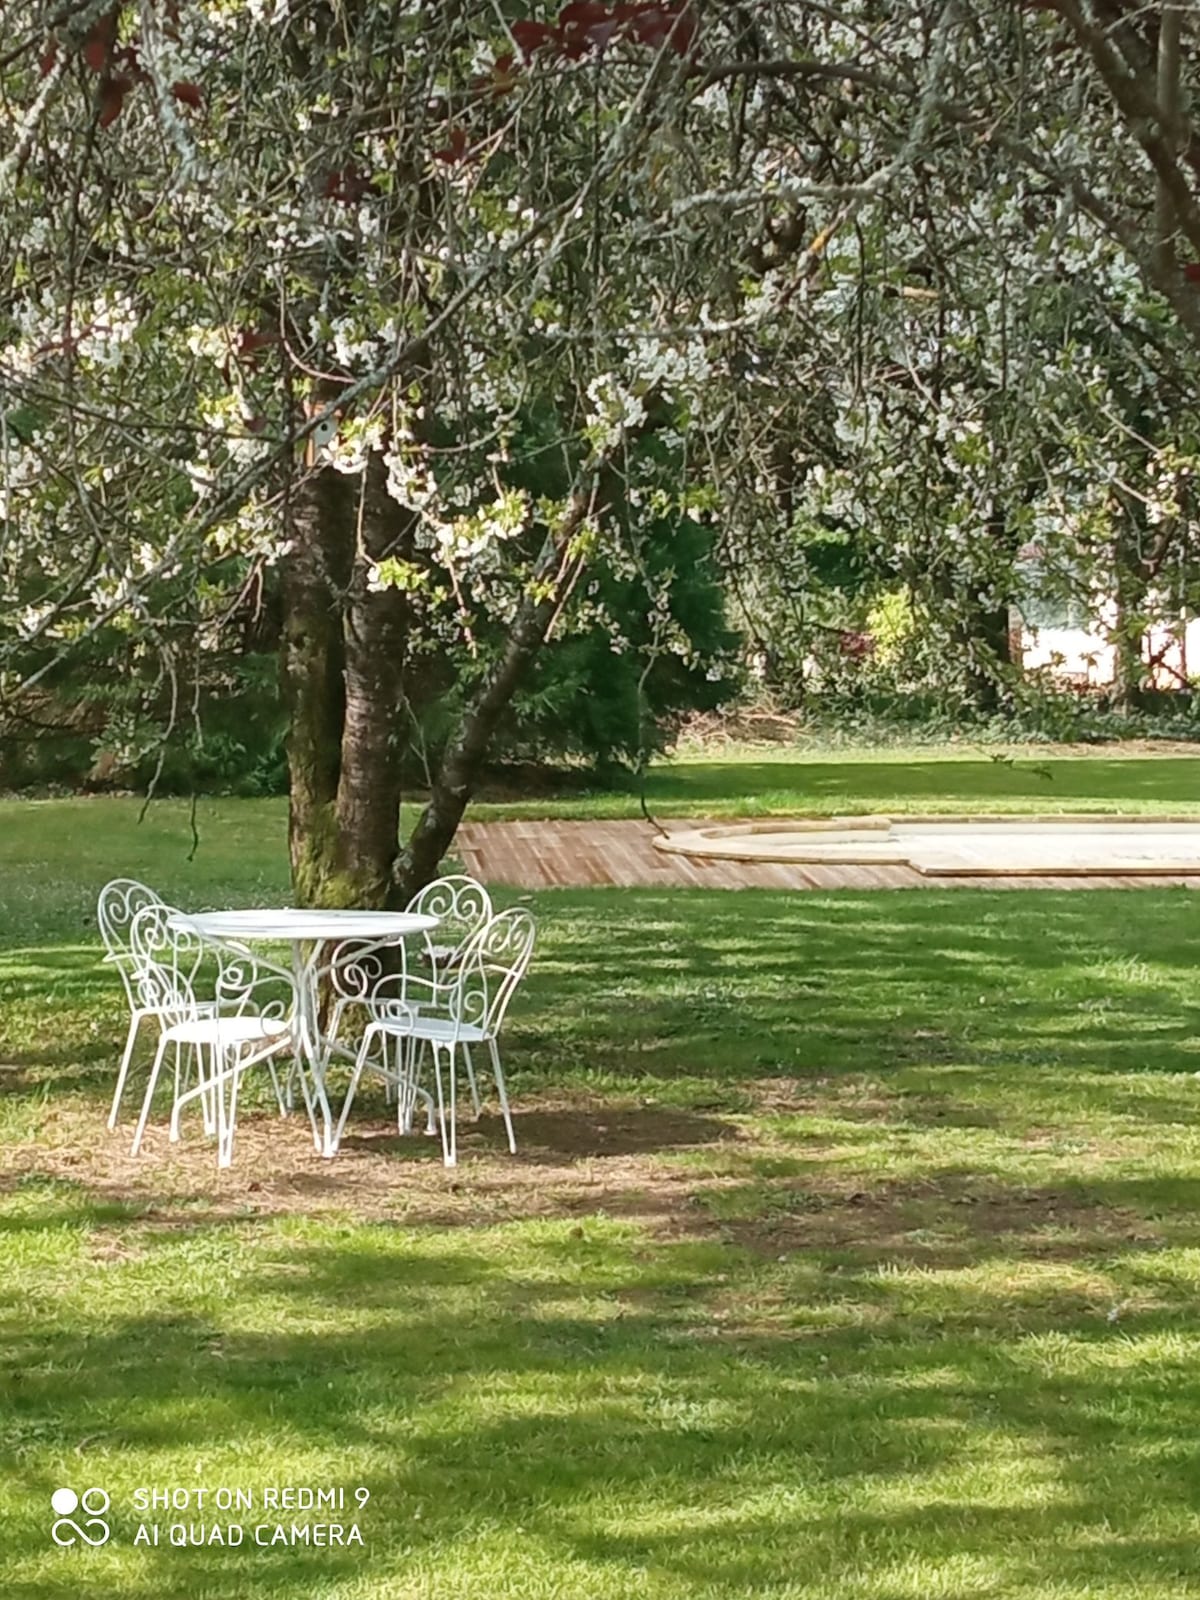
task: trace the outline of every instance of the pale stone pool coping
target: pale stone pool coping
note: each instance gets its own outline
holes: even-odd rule
[[[914,860],[910,849],[882,838],[897,822],[906,826],[991,825],[1077,827],[1081,824],[1141,828],[1189,826],[1200,830],[1200,814],[1131,815],[1118,813],[950,813],[882,815],[873,813],[832,817],[766,818],[743,822],[713,823],[656,837],[652,842],[658,851],[698,858],[817,865],[904,865],[924,876],[967,877],[1124,876],[1200,875],[1200,855],[1181,860],[1121,861],[1104,860],[992,866],[949,858],[928,857],[924,862]],[[798,843],[773,849],[754,845],[755,836],[796,834]],[[816,836],[811,851],[804,851],[803,838],[834,833],[851,836],[822,846]]]

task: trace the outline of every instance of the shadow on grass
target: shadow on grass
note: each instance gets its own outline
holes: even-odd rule
[[[1200,923],[1187,893],[821,895],[601,893],[538,896],[543,939],[504,1045],[523,1155],[508,1164],[491,1115],[455,1176],[439,1170],[433,1145],[403,1145],[365,1119],[337,1163],[290,1156],[273,1215],[255,1209],[281,1129],[251,1116],[227,1180],[205,1162],[178,1191],[115,1156],[107,1183],[32,1178],[9,1193],[0,1378],[6,1452],[18,1490],[6,1529],[7,1597],[250,1600],[297,1594],[475,1594],[893,1600],[928,1594],[1164,1596],[1194,1578],[1200,1373],[1194,1315],[1200,1184],[1188,1168]],[[5,1116],[75,1107],[83,1142],[99,1127],[124,1029],[119,996],[86,948],[10,950],[1,968]],[[331,1479],[371,1487],[363,1551],[131,1550],[134,1485],[197,1481],[197,1466],[243,1486]],[[76,1558],[48,1545],[49,1493],[83,1475],[114,1492],[114,1545]],[[373,1183],[391,1167],[416,1213],[370,1226],[361,1220]],[[1113,1171],[1096,1170],[1114,1128],[1125,1142]],[[756,1111],[757,1144],[734,1117]],[[323,1197],[338,1213],[296,1215]]]
[[[509,1072],[570,1084],[611,1072],[646,1078],[703,1077],[719,1082],[775,1074],[885,1070],[914,1063],[1086,1065],[1096,1072],[1181,1072],[1199,1067],[1194,973],[1200,965],[1200,926],[1188,893],[1169,891],[1005,894],[930,891],[832,895],[627,891],[544,894],[537,901],[543,933],[532,973],[514,1008],[508,1051]],[[13,951],[0,965],[0,983],[15,1010],[0,1062],[38,1074],[94,1067],[98,1094],[119,1051],[124,1022],[120,992],[87,949]],[[54,1028],[17,1027],[40,1002],[57,1020]]]
[[[516,1110],[513,1117],[521,1161],[559,1166],[565,1161],[614,1159],[704,1147],[739,1138],[740,1128],[727,1120],[651,1106],[632,1111],[594,1107],[584,1110]],[[346,1133],[341,1152],[392,1155],[406,1160],[423,1147],[410,1136],[399,1137],[392,1130]],[[504,1134],[498,1121],[490,1118],[489,1145],[497,1149]],[[423,1153],[431,1160],[440,1161],[440,1146],[427,1142]],[[469,1139],[472,1123],[465,1130]]]
[[[447,1593],[464,1592],[489,1550],[512,1583],[560,1583],[561,1592],[627,1594],[646,1573],[702,1594],[911,1594],[918,1575],[974,1561],[997,1593],[1032,1596],[1106,1577],[1153,1589],[1197,1570],[1187,1525],[1200,1506],[1194,1447],[1200,1404],[1189,1295],[1162,1279],[1159,1298],[1127,1326],[1112,1326],[1085,1283],[1053,1276],[983,1282],[953,1274],[830,1272],[811,1260],[757,1268],[735,1251],[689,1240],[642,1250],[617,1228],[580,1240],[563,1227],[522,1239],[509,1229],[445,1246],[382,1226],[299,1237],[235,1235],[242,1269],[226,1290],[178,1270],[199,1239],[156,1244],[47,1327],[13,1316],[4,1331],[6,1416],[23,1492],[8,1551],[42,1548],[46,1506],[67,1461],[115,1489],[113,1549],[6,1589],[6,1594],[97,1597],[114,1593],[103,1563],[131,1541],[130,1485],[173,1481],[180,1457],[223,1461],[222,1478],[247,1486],[290,1481],[286,1459],[340,1463],[336,1476],[372,1489],[363,1551],[142,1550],[120,1585],[121,1596],[201,1593],[215,1600],[313,1592],[355,1577],[377,1592],[404,1592],[436,1562]],[[177,1264],[162,1308],[121,1315],[113,1286],[122,1273],[131,1294]]]

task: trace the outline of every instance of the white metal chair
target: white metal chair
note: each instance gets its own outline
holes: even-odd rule
[[[324,1032],[328,1041],[338,1041],[344,1016],[351,1007],[368,1008],[373,991],[386,981],[390,993],[399,998],[406,992],[409,980],[409,956],[406,939],[390,937],[368,941],[358,939],[344,940],[331,948],[321,972],[329,981],[331,1007]]]
[[[104,886],[98,899],[97,916],[102,939],[106,947],[105,964],[116,966],[130,1010],[130,1020],[108,1122],[109,1130],[115,1128],[137,1038],[143,1021],[152,1017],[161,1029],[170,1015],[154,1004],[148,1003],[137,979],[137,962],[130,943],[131,926],[137,914],[147,907],[159,907],[171,912],[156,892],[135,879],[115,879]]]
[[[433,881],[412,898],[406,908],[409,912],[437,917],[436,943],[427,936],[426,949],[434,981],[447,978],[466,945],[493,917],[494,909],[486,887],[468,875],[450,875]]]
[[[456,1115],[456,1067],[460,1049],[473,1079],[469,1053],[472,1045],[487,1045],[511,1153],[516,1153],[516,1143],[497,1041],[507,1007],[529,964],[536,932],[532,914],[519,907],[494,916],[463,947],[445,984],[404,974],[401,988],[396,975],[386,973],[369,982],[361,998],[372,1018],[365,1031],[336,1130],[333,1146],[338,1147],[361,1077],[368,1066],[396,1084],[401,1129],[410,1129],[414,1102],[420,1090],[420,1067],[426,1046],[432,1051],[444,1164],[449,1168],[457,1164]],[[382,1061],[372,1061],[372,1049],[382,1045]],[[443,1078],[443,1054],[448,1068],[448,1098]],[[393,1062],[389,1064],[388,1042],[392,1043]]]
[[[334,947],[323,970],[329,982],[332,1004],[325,1032],[332,1051],[336,1048],[343,1018],[350,1007],[363,1008],[371,1021],[373,996],[379,991],[396,1000],[410,994],[410,962],[406,939],[392,937],[371,942],[347,940]],[[436,1130],[432,1097],[426,1091],[417,1091],[425,1104],[428,1116],[427,1131],[431,1134]],[[427,1002],[437,985],[430,978],[414,976],[411,981],[420,985],[421,996]],[[401,1131],[411,1131],[412,1106],[401,1105],[399,1119]],[[395,1096],[398,1077],[384,1073],[386,1096],[389,1103]],[[410,996],[409,1005],[418,1010],[421,1001]]]
[[[437,918],[436,938],[425,934],[424,951],[428,972],[411,976],[420,989],[409,994],[409,1003],[417,1010],[432,998],[431,987],[448,981],[455,965],[472,938],[492,919],[494,912],[490,896],[482,883],[466,875],[447,875],[428,884],[411,899],[406,908],[408,912]],[[367,943],[347,941],[333,949],[326,967],[334,997],[326,1031],[328,1039],[337,1041],[347,1008],[365,1004],[368,992],[386,975],[390,978],[388,989],[392,998],[401,999],[409,992],[409,951],[404,940],[384,940]],[[473,1067],[468,1056],[465,1061],[474,1107],[478,1115],[480,1103]],[[391,1076],[386,1080],[389,1101],[397,1082]],[[428,1102],[432,1132],[432,1102]]]
[[[247,1070],[262,1063],[267,1066],[279,1105],[284,1103],[273,1057],[292,1046],[290,1015],[295,1002],[291,979],[277,968],[265,967],[243,946],[208,940],[170,920],[177,915],[167,907],[150,905],[135,913],[129,933],[140,1003],[160,1017],[161,1032],[132,1146],[133,1155],[140,1150],[165,1054],[171,1044],[178,1050],[170,1127],[171,1142],[178,1141],[181,1110],[192,1101],[200,1101],[206,1132],[217,1132],[219,1168],[231,1165],[239,1083]],[[215,1002],[197,1001],[194,981],[206,958],[216,963]],[[180,1080],[178,1053],[182,1048],[194,1052],[198,1080],[193,1087]],[[316,1121],[306,1079],[301,1075],[302,1089],[316,1139]]]

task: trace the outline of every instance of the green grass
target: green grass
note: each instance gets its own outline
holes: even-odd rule
[[[689,756],[655,765],[646,776],[645,795],[649,808],[661,816],[831,815],[849,811],[893,813],[1079,812],[1157,815],[1200,812],[1200,755],[1103,756],[1016,749],[1003,760],[932,754],[927,748],[871,753],[852,751],[834,758],[752,748],[718,761]],[[39,851],[36,893],[22,912],[25,918],[42,916],[46,884],[69,897],[79,885],[80,926],[89,927],[92,886],[129,871],[133,859],[144,876],[195,904],[285,893],[286,802],[276,798],[231,804],[204,798],[197,805],[194,859],[189,805],[184,800],[156,800],[135,829],[142,802],[130,797],[99,796],[88,799],[0,799],[0,898],[7,867],[27,861],[32,847]],[[470,819],[640,817],[638,792],[551,793],[532,799],[486,800],[471,806]],[[407,803],[405,820],[413,822],[419,795]]]
[[[1200,808],[1200,755],[1119,756],[1067,754],[1044,748],[1016,748],[999,757],[984,752],[965,759],[958,748],[940,755],[925,748],[886,751],[802,754],[756,748],[734,752],[719,760],[698,752],[654,765],[646,776],[645,797],[650,809],[665,816],[712,815],[832,814],[848,810],[891,813],[1060,811],[1166,813]],[[563,816],[610,818],[640,815],[639,794],[603,792],[479,804],[472,815],[500,817]]]
[[[387,1139],[382,1105],[364,1108],[365,1137],[322,1165],[294,1127],[252,1112],[231,1174],[219,1178],[197,1138],[173,1159],[160,1138],[138,1164],[102,1128],[122,1017],[97,955],[89,902],[106,875],[130,868],[190,904],[245,903],[286,894],[281,813],[275,803],[231,802],[202,808],[200,852],[189,865],[184,808],[156,806],[138,831],[130,802],[100,800],[0,806],[0,1125],[5,1151],[0,1406],[6,1510],[0,1593],[16,1600],[528,1597],[771,1600],[1167,1600],[1200,1588],[1200,1328],[1199,901],[1190,891],[814,894],[594,891],[537,895],[542,941],[507,1044],[522,1155],[499,1155],[494,1119],[468,1137],[462,1167],[445,1175],[424,1142]],[[149,1548],[131,1543],[139,1521],[227,1522],[199,1512],[137,1516],[139,1486],[262,1488],[285,1485],[366,1487],[362,1548]],[[1081,761],[1076,800],[1179,808],[1191,762]],[[98,1484],[112,1494],[114,1540],[101,1550],[59,1551],[49,1540],[51,1490]],[[913,798],[997,802],[970,774],[941,765],[942,785]],[[862,802],[875,806],[891,763],[862,763]],[[693,801],[731,794],[736,777],[701,772]],[[244,1526],[294,1518],[250,1512]]]

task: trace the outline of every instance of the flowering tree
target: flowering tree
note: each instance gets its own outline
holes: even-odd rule
[[[106,628],[155,661],[184,716],[193,663],[273,571],[282,599],[296,895],[331,903],[394,904],[431,876],[453,837],[496,729],[547,637],[606,622],[604,572],[645,584],[653,647],[688,660],[696,648],[671,605],[671,573],[645,559],[648,525],[716,518],[730,552],[774,548],[796,518],[837,518],[885,549],[970,651],[983,651],[1026,526],[1070,469],[1086,481],[1094,438],[1048,442],[1031,421],[1055,387],[1074,396],[1081,359],[1057,334],[1051,277],[1075,249],[1127,297],[1105,316],[1142,316],[1174,359],[1200,326],[1191,286],[1166,247],[1191,229],[1182,129],[1151,138],[1080,11],[922,4],[577,0],[558,9],[514,0],[146,0],[33,6],[4,4],[0,245],[9,309],[0,315],[1,691],[19,698]],[[461,713],[411,838],[399,849],[400,756],[411,686],[433,659],[455,663]],[[1158,235],[1143,249],[1136,226],[1138,184],[1108,147],[1114,128],[1152,163],[1160,186]],[[1099,76],[1079,90],[1079,49]]]
[[[639,567],[639,515],[704,518],[743,372],[748,331],[782,313],[858,206],[893,180],[919,148],[949,44],[953,6],[863,33],[777,7],[575,4],[539,18],[502,5],[175,3],[44,8],[5,60],[11,137],[1,171],[12,313],[4,344],[7,625],[33,680],[102,626],[126,628],[132,650],[155,650],[185,699],[184,644],[204,641],[268,565],[280,569],[291,726],[292,860],[298,895],[308,899],[386,904],[429,876],[452,838],[497,722],[547,633],[595,616],[597,566]],[[407,676],[428,652],[477,651],[472,688],[415,832],[397,857],[398,725]],[[902,88],[918,115],[908,128],[880,124],[870,148],[848,161],[820,150],[819,129],[897,39],[903,44]],[[657,647],[686,654],[691,646],[667,607],[653,606]],[[813,181],[793,184],[787,169],[807,139]],[[481,614],[503,625],[483,656]]]
[[[1041,582],[1094,608],[1098,597],[1116,597],[1113,634],[1127,692],[1141,681],[1144,630],[1156,617],[1176,618],[1198,589],[1195,509],[1190,490],[1200,458],[1189,397],[1197,378],[1196,277],[1172,196],[1191,167],[1182,154],[1173,169],[1172,188],[1148,194],[1145,129],[1128,121],[1104,73],[1095,73],[1053,7],[973,9],[944,78],[937,135],[927,142],[910,182],[875,196],[827,253],[812,296],[821,312],[805,331],[803,380],[773,352],[758,379],[760,407],[774,407],[790,443],[759,429],[740,458],[741,525],[730,530],[732,560],[749,615],[794,641],[803,657],[823,624],[839,650],[848,621],[860,622],[879,590],[902,586],[926,644],[924,662],[942,689],[955,686],[989,710],[1020,683],[1008,660],[1010,605],[1027,585],[1031,553]],[[1140,11],[1128,43],[1147,92],[1179,105],[1186,11]],[[764,539],[763,530],[781,508],[786,533]],[[1160,91],[1146,65],[1161,44]],[[835,600],[822,608],[822,573],[833,579]],[[857,620],[836,597],[857,595]],[[1171,150],[1186,151],[1184,129],[1176,127]]]

